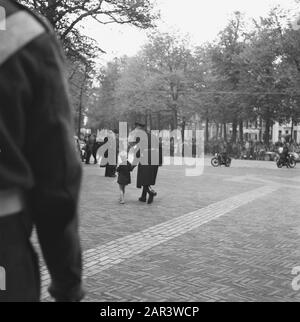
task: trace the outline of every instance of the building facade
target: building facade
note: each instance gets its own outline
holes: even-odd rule
[[[292,122],[285,124],[279,124],[278,122],[274,124],[273,129],[273,135],[272,139],[273,143],[280,141],[281,141],[281,139],[288,136],[292,138],[296,143],[300,143],[300,124],[292,124]]]
[[[284,138],[288,137],[292,139],[297,143],[300,144],[300,124],[292,124],[292,122],[284,124],[280,124],[276,121],[270,130],[270,137],[273,144],[280,141]],[[248,121],[243,123],[243,141],[264,141],[266,133],[266,126],[264,121],[259,120],[252,122]],[[225,129],[224,125],[218,125],[214,123],[210,123],[208,132],[210,139],[215,138],[224,138]],[[226,130],[227,138],[229,141],[232,136],[233,131],[232,124],[226,124]],[[240,134],[242,132],[238,130],[237,135],[237,139],[241,140]]]

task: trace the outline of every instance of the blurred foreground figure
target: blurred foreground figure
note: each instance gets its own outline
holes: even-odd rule
[[[6,30],[0,30],[0,266],[6,271],[6,290],[0,290],[0,301],[40,301],[40,277],[38,260],[30,241],[32,229],[36,228],[41,247],[52,281],[49,292],[58,301],[78,301],[84,298],[81,283],[82,267],[81,252],[78,232],[77,203],[81,180],[81,168],[74,144],[71,112],[63,72],[63,56],[51,28],[47,24],[12,0],[0,0],[0,6],[6,11]]]

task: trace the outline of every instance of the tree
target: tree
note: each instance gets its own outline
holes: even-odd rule
[[[193,86],[193,95],[195,102],[196,107],[195,112],[205,121],[206,125],[205,133],[206,141],[209,141],[209,126],[210,122],[214,122],[219,123],[221,119],[224,120],[224,117],[220,117],[220,110],[222,114],[223,112],[222,108],[220,105],[221,100],[220,95],[216,92],[218,88],[219,75],[216,75],[213,70],[213,63],[211,58],[214,46],[214,44],[204,44],[204,45],[197,47],[194,53],[192,69],[191,75]]]
[[[173,128],[180,124],[183,129],[187,120],[197,113],[206,123],[206,136],[208,140],[208,126],[210,122],[215,122],[218,128],[222,126],[224,138],[228,139],[227,124],[233,124],[232,141],[236,141],[239,127],[240,131],[240,138],[243,138],[244,121],[264,121],[266,130],[264,134],[264,140],[268,144],[270,140],[270,131],[274,121],[285,122],[300,120],[299,98],[300,72],[300,47],[299,32],[292,29],[287,22],[290,16],[275,7],[267,17],[254,22],[254,28],[248,30],[242,13],[236,12],[216,41],[199,47],[192,51],[188,42],[177,34],[156,33],[150,36],[148,42],[138,55],[124,60],[117,69],[109,65],[104,74],[106,78],[101,87],[102,117],[114,116],[114,120],[132,120],[139,114],[144,116],[166,110],[174,114]]]
[[[282,76],[280,82],[281,87],[286,93],[281,108],[279,111],[279,122],[292,122],[292,129],[294,124],[299,123],[300,119],[300,93],[299,89],[300,83],[300,39],[299,37],[300,31],[293,28],[292,24],[283,23],[292,20],[291,13],[282,11],[280,11],[275,17],[277,22],[278,32],[280,36],[280,46],[282,54],[280,58],[280,63],[278,67]],[[292,130],[292,139],[294,134]]]
[[[67,61],[67,71],[70,90],[71,94],[70,96],[72,104],[74,109],[75,115],[75,122],[77,134],[80,135],[80,131],[83,125],[83,121],[84,121],[90,100],[92,98],[93,84],[93,80],[96,74],[95,67],[93,61],[89,60],[82,60],[75,62]]]
[[[118,80],[119,80],[123,67],[126,61],[126,57],[120,59],[116,59],[108,64],[106,68],[102,69],[101,74],[99,79],[100,83],[100,86],[95,93],[97,97],[94,105],[90,106],[87,114],[89,122],[88,124],[90,128],[98,129],[103,128],[108,129],[112,129],[116,128],[120,119],[120,112],[117,97],[116,89]]]
[[[95,78],[95,70],[92,63],[100,52],[105,52],[101,50],[94,40],[84,35],[82,32],[81,24],[88,18],[94,19],[100,24],[106,25],[111,23],[124,24],[130,24],[139,28],[148,28],[153,26],[154,22],[159,16],[154,10],[153,4],[148,0],[124,0],[120,1],[114,0],[19,0],[19,2],[47,18],[61,38],[68,60],[68,69],[72,95],[73,100],[77,117],[76,122],[79,132],[86,109],[86,105],[90,103],[90,88],[93,76]]]
[[[66,49],[68,54],[73,55],[76,53],[86,54],[88,52],[94,52],[95,42],[91,39],[83,35],[80,28],[80,24],[88,18],[94,19],[101,24],[105,25],[113,23],[124,24],[130,24],[145,29],[153,26],[153,22],[159,17],[158,13],[154,12],[154,7],[151,1],[147,0],[59,0],[20,0],[18,1],[46,17],[58,33]]]
[[[237,138],[237,131],[238,125],[242,123],[245,116],[243,105],[243,98],[240,94],[241,72],[242,66],[240,63],[239,56],[244,50],[247,39],[247,35],[245,31],[244,18],[240,12],[235,12],[232,18],[224,30],[219,33],[219,40],[211,49],[212,70],[216,78],[215,85],[215,89],[223,95],[216,96],[216,107],[218,111],[219,120],[224,126],[224,132],[226,137],[226,123],[232,123],[232,127],[233,131],[232,136],[232,141],[235,142]]]
[[[187,41],[176,35],[157,32],[149,36],[149,40],[141,52],[134,58],[129,61],[119,82],[119,97],[123,110],[140,112],[146,114],[152,112],[157,112],[167,110],[173,114],[173,119],[172,126],[177,129],[178,121],[183,122],[191,106],[190,93],[189,94],[190,84],[188,69],[192,60],[192,55]]]
[[[264,140],[267,145],[270,141],[270,131],[275,121],[281,121],[283,112],[288,117],[287,109],[290,99],[290,95],[287,91],[289,84],[288,75],[283,68],[283,61],[286,60],[286,55],[283,49],[282,43],[283,31],[282,26],[280,23],[278,8],[274,8],[267,18],[262,18],[260,22],[256,24],[256,30],[240,58],[244,62],[243,77],[244,88],[249,88],[252,95],[252,101],[250,106],[251,112],[255,111],[257,117],[261,117],[265,122],[265,129]],[[285,112],[282,111],[285,106]]]
[[[159,85],[149,72],[145,61],[140,55],[127,59],[126,63],[118,81],[116,89],[116,95],[118,102],[119,111],[123,118],[130,123],[134,122],[134,119],[141,119],[147,121],[147,114],[149,111],[153,111],[165,108],[161,98]]]

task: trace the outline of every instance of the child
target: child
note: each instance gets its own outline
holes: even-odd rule
[[[117,169],[118,175],[118,182],[120,190],[120,204],[125,204],[125,197],[124,199],[125,193],[125,187],[130,184],[131,184],[131,176],[130,172],[132,172],[134,168],[131,164],[127,159],[127,154],[128,153],[124,152],[120,154],[121,164],[122,165],[119,165]]]

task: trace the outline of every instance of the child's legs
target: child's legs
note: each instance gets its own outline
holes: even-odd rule
[[[125,192],[125,186],[120,184],[119,183],[120,193],[121,200],[124,200]]]

